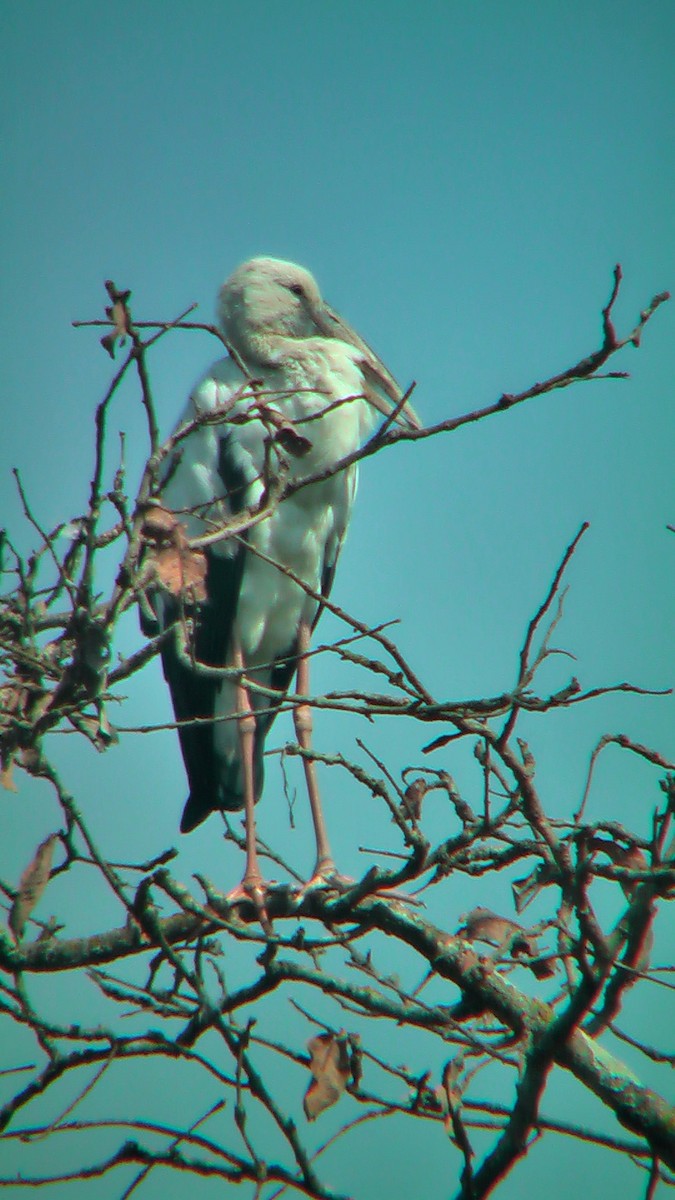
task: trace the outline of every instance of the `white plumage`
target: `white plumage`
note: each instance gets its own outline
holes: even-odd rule
[[[209,412],[219,414],[181,440],[166,467],[161,501],[178,515],[192,538],[217,531],[242,512],[256,508],[267,484],[282,472],[285,481],[304,478],[333,467],[362,444],[379,413],[388,413],[403,399],[399,387],[374,353],[322,300],[312,275],[297,265],[270,258],[255,258],[239,267],[221,289],[218,317],[234,356],[216,361],[192,393],[177,429]],[[194,611],[194,657],[209,666],[243,666],[247,679],[276,690],[282,700],[320,612],[319,602],[255,551],[280,564],[320,595],[328,596],[356,489],[357,472],[354,464],[324,480],[298,489],[239,537],[224,537],[208,546],[207,600]],[[235,681],[189,670],[170,640],[162,657],[178,721],[213,717],[213,723],[182,727],[179,734],[191,790],[180,828],[192,829],[214,809],[247,808],[247,822],[262,788],[264,737],[273,719],[269,698]],[[151,600],[162,628],[178,616],[177,601],[158,589]],[[244,707],[257,713],[255,723],[248,721],[248,742],[239,721],[227,719]],[[318,871],[333,867],[327,844],[318,846]],[[306,765],[313,814],[319,802],[311,763]],[[396,419],[411,428],[419,423],[406,403]],[[256,865],[249,858],[244,887],[260,881]],[[276,435],[281,421],[291,423],[290,438]],[[308,712],[300,719],[299,739],[309,724]],[[252,761],[252,783],[246,781],[249,750]]]

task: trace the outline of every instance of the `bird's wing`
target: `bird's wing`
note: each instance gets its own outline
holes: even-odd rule
[[[353,466],[344,471],[342,478],[344,482],[345,499],[340,518],[336,520],[334,529],[326,542],[321,577],[321,595],[324,600],[328,598],[332,589],[336,571],[338,559],[345,539],[349,517],[357,489],[358,477],[357,467]],[[320,604],[314,618],[312,628],[315,628],[324,606]]]
[[[187,607],[184,598],[158,588],[150,598],[161,629],[176,623],[176,634],[163,647],[162,659],[177,722],[197,722],[181,725],[178,732],[191,790],[180,827],[184,832],[196,826],[215,807],[241,807],[241,796],[238,786],[228,789],[227,780],[238,765],[219,756],[212,717],[224,682],[198,668],[229,665],[232,628],[236,613],[244,564],[243,540],[227,539],[206,548],[205,601]],[[241,395],[243,376],[231,359],[216,362],[192,394],[176,428],[176,433],[198,418],[209,418],[178,441],[165,467],[161,502],[176,514],[192,538],[211,532],[251,503],[256,487],[257,470],[249,455],[243,453],[237,437],[240,427],[227,421],[228,416],[239,415],[251,400],[251,393]]]
[[[421,422],[409,403],[402,404],[403,392],[393,375],[370,346],[335,310],[324,304],[321,309],[318,320],[319,327],[325,335],[343,342],[352,347],[352,357],[362,376],[364,396],[373,409],[387,416],[395,409],[399,408],[397,422],[407,428],[421,428]]]
[[[164,465],[161,492],[162,503],[176,515],[191,539],[213,533],[250,503],[256,472],[239,451],[237,436],[238,428],[229,418],[241,412],[251,400],[251,393],[242,393],[243,377],[232,360],[224,359],[214,364],[194,390],[174,431],[175,445]],[[204,619],[199,622],[193,650],[199,660],[211,665],[223,665],[241,578],[242,543],[234,539],[225,539],[206,549],[210,577],[206,582],[207,599],[203,606]],[[169,611],[183,604],[183,598],[158,589],[152,599],[162,629],[168,625]],[[181,432],[187,429],[187,436],[181,437]],[[217,618],[209,617],[212,610]]]

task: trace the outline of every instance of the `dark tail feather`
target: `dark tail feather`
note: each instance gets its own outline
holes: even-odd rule
[[[178,733],[190,789],[180,824],[181,832],[190,832],[216,810],[237,811],[244,807],[243,781],[237,740],[237,751],[226,756],[216,752],[212,722],[219,685],[217,679],[189,668],[179,655],[171,638],[162,649],[163,668],[170,690],[177,722],[187,722],[179,727]],[[208,578],[209,602],[202,606],[196,619],[195,656],[198,661],[210,665],[225,664],[233,609],[215,619],[212,611],[219,596],[237,596],[243,560],[241,554],[235,562],[210,557]],[[254,794],[256,803],[262,793],[264,778],[263,754],[265,738],[276,714],[272,712],[258,716],[254,749]],[[271,672],[271,685],[283,692],[287,691],[295,666],[295,646]],[[170,624],[178,615],[177,605],[164,599],[163,624]],[[203,723],[189,724],[199,718]]]
[[[216,680],[187,668],[179,658],[173,644],[169,641],[162,654],[164,670],[171,691],[176,719],[180,722],[203,718],[203,723],[182,725],[179,729],[179,739],[191,791],[183,812],[180,826],[181,832],[189,832],[207,818],[212,811],[236,811],[244,808],[244,791],[240,757],[238,752],[231,757],[217,754],[214,744],[212,721],[218,684]],[[263,758],[265,738],[275,714],[266,714],[258,718],[254,748],[254,793],[256,803],[262,792],[264,780],[264,765]]]
[[[182,815],[180,826],[181,833],[189,832],[199,825],[214,811],[241,811],[244,807],[244,794],[241,761],[239,757],[228,763],[214,761],[212,749],[206,763],[191,756],[189,771],[191,790]],[[257,731],[254,748],[254,797],[256,804],[262,793],[264,782],[264,743],[266,729]]]

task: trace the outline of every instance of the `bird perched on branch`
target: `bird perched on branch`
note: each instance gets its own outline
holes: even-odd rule
[[[180,830],[191,831],[214,810],[245,810],[247,857],[243,881],[230,897],[265,894],[256,852],[254,805],[262,792],[264,739],[297,671],[296,694],[309,696],[309,638],[329,594],[356,490],[357,465],[338,466],[359,448],[381,414],[411,429],[420,425],[391,374],[361,338],[323,301],[313,275],[296,264],[260,256],[241,265],[224,284],[219,295],[218,319],[231,354],[213,364],[191,395],[174,434],[175,442],[163,469],[160,502],[185,527],[184,542],[206,558],[198,588],[153,588],[149,598],[160,628],[176,627],[162,650],[164,672],[171,692],[190,789]],[[314,879],[327,879],[335,870],[326,832],[313,761],[303,758],[317,845]],[[298,703],[293,710],[298,742],[303,749],[310,749],[311,713],[307,703]]]

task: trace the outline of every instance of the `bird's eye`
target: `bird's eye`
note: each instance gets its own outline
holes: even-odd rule
[[[301,284],[296,284],[289,285],[289,289],[291,293],[298,297],[304,297],[304,290]]]

